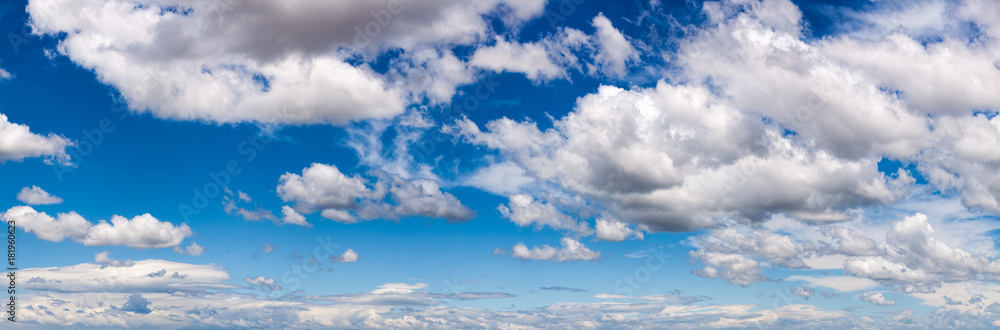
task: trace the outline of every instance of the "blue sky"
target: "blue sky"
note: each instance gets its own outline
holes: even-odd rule
[[[18,322],[36,328],[81,327],[437,328],[828,327],[915,326],[986,328],[1000,325],[997,232],[1000,227],[1000,40],[1000,6],[984,1],[589,1],[344,1],[239,2],[34,0],[6,2],[0,13],[0,163],[0,217],[17,225]]]

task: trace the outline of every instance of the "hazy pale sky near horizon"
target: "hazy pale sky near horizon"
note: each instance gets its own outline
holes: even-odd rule
[[[0,4],[0,217],[17,226],[17,324],[35,328],[93,327],[194,328],[624,328],[753,327],[778,328],[1000,327],[1000,116],[1000,3],[986,0],[852,1],[733,0],[715,1],[480,0],[370,1],[11,0]]]

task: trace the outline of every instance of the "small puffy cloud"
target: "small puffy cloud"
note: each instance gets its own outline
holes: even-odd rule
[[[167,272],[164,268],[159,271],[147,274],[146,276],[152,278],[161,277],[165,276]]]
[[[70,165],[70,155],[66,152],[66,148],[74,145],[74,142],[60,135],[52,134],[45,136],[32,133],[28,126],[9,122],[7,116],[0,112],[0,163],[8,161],[22,161],[26,158],[45,157],[45,162],[49,164],[56,162],[65,165]]]
[[[142,2],[140,7],[132,1],[114,0],[102,5],[81,1],[46,1],[29,2],[26,10],[31,19],[32,33],[53,36],[58,41],[58,52],[81,67],[94,71],[102,82],[118,89],[134,112],[148,111],[156,117],[180,120],[199,120],[217,123],[261,122],[268,123],[346,123],[356,120],[393,117],[402,113],[410,102],[418,102],[425,93],[436,99],[452,94],[457,84],[470,81],[474,74],[460,69],[465,64],[453,56],[442,56],[445,60],[423,60],[439,50],[462,46],[477,48],[492,35],[494,18],[509,26],[521,26],[544,11],[546,1],[493,0],[484,2],[450,1],[378,2],[355,0],[333,3],[304,1],[287,3],[224,4],[205,2]],[[404,68],[383,74],[374,69],[382,55],[397,51],[392,62],[416,62],[415,68]],[[121,29],[106,29],[109,21]]]
[[[600,14],[592,20],[592,24],[596,29],[597,51],[594,57],[596,63],[599,70],[610,76],[623,77],[627,75],[627,66],[629,62],[638,60],[638,52],[619,30],[613,27],[612,22],[602,14]]]
[[[241,203],[252,203],[251,199],[248,195],[241,191],[234,193],[227,188],[226,194],[223,198],[224,211],[230,215],[237,215],[241,217],[245,220],[252,221],[268,220],[276,224],[282,225],[287,224],[298,225],[308,227],[312,227],[305,217],[289,206],[283,206],[281,211],[282,215],[280,218],[276,216],[270,211],[258,206],[253,210],[240,206]]]
[[[206,250],[205,248],[198,245],[192,241],[191,244],[184,248],[183,249],[179,246],[174,247],[173,250],[176,253],[191,256],[199,256],[203,254]]]
[[[880,253],[875,241],[856,232],[850,229],[836,226],[826,227],[823,233],[835,239],[839,251],[845,255],[850,256],[872,256]]]
[[[358,254],[352,249],[347,249],[345,252],[340,255],[335,257],[331,257],[331,259],[335,262],[357,262],[358,260]]]
[[[270,244],[264,244],[262,251],[263,253],[268,254],[276,252],[278,249],[279,248],[275,246]]]
[[[304,216],[300,214],[291,207],[286,205],[282,206],[282,216],[281,221],[282,223],[299,225],[304,226],[311,226],[306,220]]]
[[[513,162],[537,182],[553,182],[566,194],[583,198],[591,205],[600,205],[604,214],[621,221],[646,225],[652,230],[686,231],[717,226],[720,218],[733,217],[762,222],[775,213],[815,222],[844,221],[850,219],[847,209],[896,201],[906,192],[906,187],[913,179],[904,173],[890,178],[877,170],[877,159],[845,159],[781,133],[781,128],[773,125],[756,114],[741,111],[703,86],[676,84],[660,81],[655,87],[627,90],[611,86],[601,86],[596,93],[579,98],[573,112],[555,121],[551,128],[541,130],[537,123],[503,118],[487,122],[485,131],[469,119],[461,119],[445,129],[473,144],[497,150],[505,161]]]
[[[563,68],[553,62],[544,46],[536,43],[526,43],[522,44],[509,42],[498,36],[494,45],[477,49],[470,59],[469,64],[479,67],[490,69],[497,72],[517,72],[524,73],[529,80],[548,80],[561,77],[565,75]]]
[[[21,228],[43,240],[58,242],[68,238],[88,246],[102,246],[121,245],[139,249],[162,248],[178,246],[184,239],[192,235],[191,229],[185,223],[178,226],[168,222],[161,222],[149,214],[145,214],[134,217],[130,220],[121,216],[113,216],[110,223],[102,220],[97,224],[92,224],[75,212],[59,213],[55,218],[43,212],[38,212],[29,206],[16,206],[0,214],[0,219],[16,221]]]
[[[624,222],[606,219],[597,219],[595,224],[596,236],[600,240],[620,242],[631,237],[635,239],[642,240],[644,236],[641,230],[634,229]]]
[[[856,296],[857,299],[879,306],[895,306],[896,302],[892,299],[888,299],[883,296],[881,292],[866,292]]]
[[[797,296],[801,297],[807,300],[811,297],[815,295],[816,293],[815,289],[807,286],[800,286],[791,288],[790,289],[791,294]]]
[[[564,237],[561,241],[562,247],[557,249],[548,245],[537,246],[530,249],[523,243],[519,243],[512,247],[511,256],[518,259],[527,260],[538,260],[564,262],[567,261],[598,261],[601,255],[600,252],[591,250],[578,241],[568,237]]]
[[[18,200],[29,205],[43,205],[58,204],[63,202],[63,199],[52,195],[37,186],[33,186],[29,187],[24,187],[17,195],[17,200]]]
[[[94,263],[101,265],[104,267],[110,266],[111,267],[130,267],[136,263],[130,259],[124,261],[112,259],[109,257],[110,253],[109,251],[103,251],[95,254]]]
[[[366,197],[373,193],[366,186],[366,181],[358,176],[348,176],[344,174],[334,165],[315,163],[302,170],[302,174],[286,173],[280,176],[277,192],[284,202],[296,202],[295,207],[306,213],[312,213],[319,209],[349,209],[355,207],[358,199]]]
[[[262,291],[280,291],[282,290],[281,286],[277,284],[277,282],[274,278],[270,278],[259,276],[251,278],[252,277],[248,276],[244,278],[244,282],[248,284],[252,288],[256,288]]]
[[[6,70],[2,68],[0,68],[0,81],[8,80],[13,78],[15,76]]]

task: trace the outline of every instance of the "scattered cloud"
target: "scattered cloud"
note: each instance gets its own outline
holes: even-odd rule
[[[112,259],[109,257],[110,253],[109,251],[103,251],[95,254],[94,263],[101,265],[104,267],[110,266],[111,267],[130,267],[136,263],[130,259],[124,261]]]
[[[519,243],[512,248],[511,256],[518,259],[527,260],[537,260],[562,262],[569,261],[599,261],[601,254],[600,252],[591,250],[578,241],[568,237],[564,237],[561,241],[562,247],[558,249],[547,245],[537,246],[530,249],[523,243]]]
[[[42,205],[59,204],[63,202],[63,199],[52,195],[37,186],[32,186],[30,187],[24,187],[17,195],[17,200],[30,205]]]
[[[244,282],[248,284],[251,288],[255,288],[264,291],[280,291],[282,290],[281,286],[277,284],[277,281],[273,278],[268,278],[260,276],[252,277],[248,276],[244,278]]]
[[[352,249],[347,249],[345,252],[340,255],[335,257],[331,257],[331,259],[335,262],[357,262],[358,260],[358,254]]]
[[[857,299],[879,306],[895,306],[896,302],[891,299],[887,299],[883,296],[881,292],[866,292],[856,296]]]
[[[451,221],[466,221],[475,216],[475,212],[466,207],[453,195],[442,190],[436,181],[421,179],[406,179],[396,176],[378,179],[370,189],[368,180],[357,175],[347,176],[333,165],[315,163],[303,169],[302,174],[285,173],[281,176],[277,191],[282,200],[286,202],[294,202],[295,209],[307,214],[321,211],[322,217],[344,223],[354,223],[362,220],[379,219],[397,219],[408,216],[416,216],[445,219]]]

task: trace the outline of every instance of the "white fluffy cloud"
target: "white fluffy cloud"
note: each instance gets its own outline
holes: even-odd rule
[[[352,249],[347,249],[345,252],[340,255],[335,257],[331,257],[331,259],[335,262],[357,262],[358,260],[358,254]]]
[[[649,225],[652,230],[689,230],[716,226],[719,220],[731,217],[760,221],[777,214],[814,222],[847,221],[855,209],[901,201],[915,180],[905,171],[882,174],[876,165],[883,157],[916,163],[921,173],[936,189],[958,191],[966,206],[1000,214],[1000,176],[995,169],[1000,162],[1000,118],[993,113],[1000,105],[995,86],[1000,86],[1000,72],[997,68],[1000,25],[986,14],[1000,9],[975,1],[929,6],[926,12],[944,15],[942,27],[884,29],[874,38],[860,38],[855,32],[811,41],[804,36],[801,11],[789,0],[707,2],[702,9],[709,20],[678,41],[676,51],[668,55],[670,84],[663,80],[654,87],[625,89],[603,85],[597,92],[578,99],[575,109],[544,131],[531,121],[493,120],[483,127],[463,119],[446,130],[474,144],[500,151],[500,164],[512,162],[539,185],[554,183],[569,194],[584,197],[619,220]],[[949,30],[970,22],[977,24],[982,40],[968,43],[968,33]],[[843,242],[851,254],[871,253],[871,246],[849,246],[866,242]],[[941,39],[925,43],[930,31]],[[603,19],[593,20],[600,36]],[[606,39],[628,42],[626,37]]]
[[[597,220],[595,224],[596,234],[597,239],[609,241],[622,241],[631,237],[640,240],[644,238],[643,231],[629,227],[628,223],[612,220],[602,218]]]
[[[251,2],[219,3],[181,0],[111,1],[104,3],[58,0],[33,0],[27,6],[33,33],[58,36],[58,52],[82,67],[93,70],[101,81],[117,88],[128,101],[130,109],[137,112],[149,111],[160,118],[217,122],[342,123],[359,119],[391,117],[402,113],[410,98],[408,87],[372,70],[367,63],[348,63],[349,57],[373,59],[386,50],[403,49],[415,54],[445,46],[477,44],[487,39],[490,30],[487,15],[500,18],[512,26],[541,14],[546,1],[459,1],[447,0],[376,2],[356,0],[333,3],[306,1],[285,2],[280,4]],[[429,77],[437,82],[445,72],[440,70]]]
[[[62,136],[51,133],[46,136],[32,133],[28,126],[10,122],[7,116],[0,112],[0,163],[8,161],[22,161],[26,158],[45,157],[46,164],[56,162],[66,165],[70,165],[70,155],[65,151],[67,147],[74,145],[74,142]]]
[[[238,215],[245,220],[251,221],[268,220],[280,225],[289,224],[311,227],[312,225],[307,221],[305,217],[289,206],[283,206],[281,211],[282,215],[280,218],[270,211],[258,206],[252,210],[239,206],[240,203],[252,203],[252,199],[245,193],[241,191],[234,193],[229,188],[225,189],[226,194],[223,198],[224,211],[230,215]]]
[[[638,52],[620,31],[614,28],[611,22],[602,14],[600,14],[592,20],[592,24],[596,29],[596,46],[597,50],[594,59],[599,70],[610,76],[624,77],[627,73],[627,66],[630,62],[638,59]]]
[[[43,205],[58,204],[63,202],[63,199],[52,195],[37,186],[32,186],[30,187],[24,187],[17,195],[17,200],[30,205]]]
[[[273,278],[269,278],[260,276],[252,277],[248,276],[244,278],[244,282],[248,284],[251,288],[255,288],[264,291],[280,291],[282,290],[281,286],[277,284],[277,281]]]
[[[168,222],[162,222],[148,214],[136,216],[130,220],[121,216],[113,216],[110,223],[102,220],[97,224],[92,224],[75,212],[59,213],[55,218],[43,212],[38,212],[29,206],[15,206],[0,214],[0,218],[6,221],[15,220],[19,227],[43,240],[58,242],[68,238],[88,246],[102,246],[121,245],[139,249],[162,248],[178,246],[184,239],[192,235],[191,229],[185,223],[178,226]]]
[[[564,237],[561,241],[562,247],[558,248],[552,247],[548,245],[537,246],[530,249],[523,243],[519,243],[511,248],[511,256],[518,259],[527,260],[537,260],[562,262],[569,261],[598,261],[601,255],[600,252],[591,250],[578,241],[568,237]]]
[[[507,218],[516,224],[522,227],[531,227],[540,228],[544,226],[559,230],[565,230],[581,236],[585,236],[590,235],[593,231],[586,222],[576,220],[572,217],[558,210],[554,205],[535,200],[532,196],[523,194],[509,196],[509,201],[507,206],[502,205],[497,208],[503,217]]]
[[[689,253],[693,258],[705,265],[703,268],[692,271],[696,275],[709,278],[721,278],[733,283],[746,286],[754,282],[771,280],[762,274],[762,269],[765,263],[788,268],[807,268],[802,258],[805,252],[806,248],[788,236],[779,234],[765,230],[752,230],[744,226],[735,226],[713,230],[703,235],[692,238],[692,244],[698,248]]]
[[[529,80],[549,80],[561,77],[565,75],[562,67],[554,63],[543,45],[532,43],[521,44],[509,42],[498,36],[494,45],[476,50],[469,62],[469,64],[499,72],[507,71],[524,73]]]
[[[686,230],[714,226],[718,217],[729,215],[761,220],[769,213],[785,212],[799,218],[815,221],[847,220],[845,209],[899,200],[911,178],[904,173],[892,180],[878,172],[875,159],[847,160],[781,135],[777,127],[766,125],[759,117],[731,108],[704,88],[660,83],[655,88],[627,90],[606,86],[579,100],[575,111],[555,123],[553,128],[541,132],[533,122],[517,122],[504,118],[487,123],[485,132],[469,120],[461,121],[449,130],[476,144],[499,150],[540,182],[555,182],[572,194],[579,194],[605,204],[612,215],[623,220],[647,224],[657,230]]]
[[[191,256],[199,256],[203,254],[206,250],[205,248],[200,246],[192,241],[191,244],[184,248],[183,249],[179,246],[174,247],[173,250],[176,253]]]
[[[881,292],[866,292],[856,296],[857,299],[879,306],[895,306],[896,304],[895,300],[885,298]]]
[[[624,78],[628,73],[628,66],[639,59],[639,52],[625,36],[613,26],[610,20],[602,14],[598,14],[591,22],[596,31],[594,35],[589,36],[578,30],[571,28],[563,28],[535,43],[520,43],[508,41],[498,36],[492,46],[478,48],[469,61],[470,65],[500,72],[522,72],[529,79],[535,81],[544,81],[567,77],[567,69],[577,69],[584,73],[596,76],[602,75],[617,78]]]
[[[94,263],[104,266],[119,267],[130,267],[136,263],[130,259],[123,261],[109,258],[110,252],[108,251],[104,251],[95,254]]]
[[[306,214],[321,211],[321,216],[338,222],[351,223],[362,220],[379,219],[395,220],[407,216],[417,216],[445,219],[451,221],[465,221],[474,217],[475,212],[467,208],[453,195],[442,190],[436,181],[425,179],[407,179],[392,175],[381,176],[370,188],[368,180],[357,175],[348,177],[333,165],[315,163],[303,169],[302,174],[286,173],[281,176],[277,191],[282,200],[286,202],[294,202],[294,208]]]

